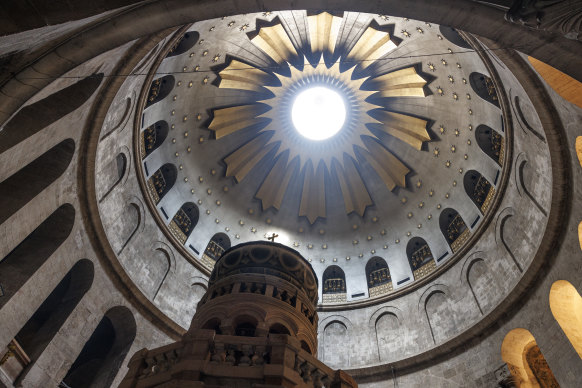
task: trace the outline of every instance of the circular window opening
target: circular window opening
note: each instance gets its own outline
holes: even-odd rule
[[[318,141],[327,139],[333,136],[339,132],[343,126],[346,118],[346,109],[344,100],[338,92],[330,88],[320,86],[316,86],[303,90],[298,94],[293,102],[291,114],[294,127],[301,135],[309,139]]]

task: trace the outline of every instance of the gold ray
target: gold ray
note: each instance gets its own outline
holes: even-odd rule
[[[275,164],[260,187],[255,197],[262,201],[262,207],[263,211],[267,210],[268,208],[273,207],[279,210],[281,206],[283,198],[293,174],[299,165],[299,161],[298,158],[293,159],[289,164],[288,161],[289,152],[285,152],[280,156]]]
[[[300,205],[299,216],[306,216],[308,220],[311,224],[315,223],[318,217],[326,218],[325,191],[325,164],[322,162],[319,163],[316,173],[314,174],[312,161],[310,159],[304,169],[305,171],[301,202]]]
[[[335,49],[340,27],[342,22],[342,18],[334,16],[326,12],[324,12],[317,15],[308,16],[308,27],[310,36],[311,48],[311,53],[320,53],[326,51],[333,54]]]
[[[219,88],[226,88],[247,90],[259,92],[264,90],[263,86],[271,77],[265,72],[259,69],[237,60],[233,60],[226,68],[219,72],[220,80]]]
[[[374,204],[367,190],[359,172],[356,167],[352,158],[345,154],[343,164],[345,168],[342,168],[341,163],[334,158],[333,163],[333,167],[340,184],[340,186],[344,200],[347,215],[355,211],[355,212],[363,217],[366,207]]]
[[[376,60],[382,57],[396,48],[396,44],[391,40],[390,35],[386,32],[379,31],[369,26],[358,40],[347,56],[348,61],[361,61],[360,65],[365,69]]]
[[[224,160],[227,166],[226,172],[226,176],[234,176],[237,182],[241,182],[255,165],[270,151],[276,146],[275,144],[265,145],[270,137],[269,134],[262,134],[257,136],[252,140],[229,155]]]
[[[393,112],[383,111],[379,111],[379,119],[383,124],[381,127],[382,131],[405,142],[420,151],[424,141],[430,141],[430,137],[426,129],[427,121],[407,115]]]
[[[407,97],[409,96],[422,97],[426,96],[424,88],[427,82],[423,77],[419,75],[414,67],[410,67],[403,69],[388,73],[373,79],[374,83],[378,85],[377,90],[381,90],[381,97]]]
[[[280,64],[286,61],[289,62],[292,57],[298,55],[287,33],[281,24],[278,24],[270,27],[264,27],[260,29],[258,35],[251,39],[252,43],[263,51],[268,55],[276,62]]]
[[[214,132],[216,139],[219,139],[237,131],[258,123],[266,119],[258,118],[257,116],[264,112],[264,107],[259,104],[252,104],[214,110],[214,116],[208,128]]]
[[[366,146],[367,151],[362,152],[365,158],[375,170],[390,191],[392,191],[396,186],[405,187],[405,178],[410,170],[393,154],[380,144],[371,138],[367,137],[363,139]]]

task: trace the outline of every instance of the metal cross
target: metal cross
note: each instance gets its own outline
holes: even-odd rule
[[[275,238],[279,237],[279,235],[275,233],[274,232],[271,236],[267,237],[268,240],[272,242],[276,241],[275,240]]]

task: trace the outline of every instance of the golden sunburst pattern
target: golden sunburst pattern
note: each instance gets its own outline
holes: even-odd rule
[[[218,140],[235,132],[256,126],[262,127],[251,140],[237,149],[225,158],[227,176],[233,176],[237,182],[243,181],[250,171],[265,160],[276,160],[254,196],[262,201],[263,210],[273,207],[279,210],[292,178],[298,171],[303,185],[298,215],[306,217],[312,225],[319,217],[326,217],[326,174],[333,174],[339,183],[347,214],[355,212],[361,216],[373,202],[359,171],[359,158],[365,159],[391,191],[397,186],[405,187],[409,168],[385,146],[375,134],[376,129],[397,139],[419,151],[424,143],[431,140],[427,130],[427,120],[388,110],[370,101],[370,97],[424,97],[426,81],[413,66],[379,75],[370,75],[369,67],[377,60],[385,56],[397,47],[389,33],[368,26],[349,51],[338,46],[338,35],[343,19],[324,12],[308,17],[310,48],[295,47],[288,34],[280,23],[258,29],[250,41],[280,66],[271,71],[253,66],[233,59],[219,73],[219,88],[253,91],[258,97],[251,103],[239,106],[215,109],[209,128]],[[305,139],[294,129],[290,113],[294,97],[302,90],[313,85],[325,85],[341,93],[346,101],[347,113],[345,124],[339,133],[327,140],[316,142]],[[330,62],[322,59],[337,58]],[[304,57],[309,56],[311,63]]]

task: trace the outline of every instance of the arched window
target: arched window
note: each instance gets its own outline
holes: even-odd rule
[[[153,81],[150,88],[147,99],[146,108],[151,106],[156,103],[164,99],[171,91],[174,87],[175,81],[174,77],[171,75],[167,75]]]
[[[516,328],[509,332],[504,339],[501,348],[501,354],[503,361],[507,364],[510,371],[515,380],[516,386],[521,387],[536,387],[549,388],[560,387],[556,380],[533,336],[528,330],[521,328]]]
[[[107,388],[111,386],[136,336],[136,322],[130,310],[126,307],[119,306],[109,309],[97,326],[72,365],[63,380],[64,386],[77,387]]]
[[[82,259],[74,265],[72,269],[68,272],[13,339],[10,345],[22,351],[14,354],[16,359],[10,360],[10,366],[3,366],[3,370],[8,371],[14,381],[21,381],[60,329],[79,302],[92,285],[94,274],[93,264],[90,260]]]
[[[174,216],[170,223],[169,227],[173,235],[183,244],[185,244],[192,231],[198,223],[199,217],[199,211],[198,206],[191,202],[184,203]]]
[[[466,224],[460,215],[456,210],[447,207],[441,214],[439,218],[439,225],[442,232],[453,253],[457,252],[460,247],[467,241],[470,236],[470,231]]]
[[[87,77],[43,99],[22,108],[4,127],[0,133],[0,153],[9,149],[53,123],[82,106],[93,94],[102,82],[103,78],[103,73],[98,73]]]
[[[554,317],[568,338],[570,342],[582,359],[582,298],[574,286],[570,282],[563,280],[559,280],[554,282],[551,288],[549,298],[550,308]]]
[[[0,298],[0,308],[6,304],[10,299],[49,258],[61,245],[68,237],[73,227],[75,218],[75,210],[73,206],[69,204],[64,204],[56,210],[47,218],[0,262],[0,284],[2,284],[4,296]]]
[[[487,179],[480,173],[474,170],[468,170],[464,177],[464,187],[467,194],[483,214],[486,212],[495,194],[495,189]]]
[[[57,179],[63,174],[69,165],[73,156],[75,148],[75,144],[72,139],[68,139],[58,144],[5,180],[0,183],[0,224],[4,222]]]
[[[212,269],[215,263],[222,255],[226,250],[230,248],[231,244],[229,237],[223,233],[216,233],[211,239],[206,247],[201,260],[202,262],[207,268]]]
[[[139,206],[134,203],[129,203],[124,208],[120,216],[115,225],[115,232],[111,236],[113,245],[116,250],[118,255],[122,253],[125,248],[138,231],[142,221],[141,212]]]
[[[166,163],[159,169],[148,179],[147,183],[149,192],[155,203],[158,204],[159,202],[175,184],[177,177],[177,168],[172,164]]]
[[[490,77],[481,73],[472,72],[469,77],[470,84],[473,90],[478,96],[492,104],[499,107],[499,102],[494,83]]]
[[[407,243],[406,252],[410,267],[413,272],[413,276],[415,280],[418,280],[434,271],[436,268],[436,263],[432,253],[426,241],[419,237],[414,237]]]
[[[346,284],[345,275],[342,269],[338,266],[332,265],[325,270],[323,274],[322,290],[323,298],[323,303],[333,303],[346,302],[347,298],[346,293]]]
[[[148,156],[163,143],[167,136],[169,128],[167,121],[157,121],[157,122],[144,129],[141,133],[140,140],[140,152],[142,160]]]
[[[365,269],[368,286],[369,296],[372,297],[387,293],[393,290],[392,279],[386,261],[380,257],[373,257],[368,262]]]
[[[102,202],[113,190],[116,186],[120,183],[124,176],[127,168],[127,156],[123,153],[119,153],[116,157],[107,164],[101,172],[103,175],[103,184],[99,184],[97,187],[97,190],[106,190],[103,195],[99,195],[100,201],[98,202]]]
[[[195,31],[188,31],[174,44],[168,53],[167,57],[177,56],[186,52],[192,48],[195,45],[199,38],[199,33]]]
[[[477,143],[480,148],[492,159],[500,165],[503,165],[504,153],[504,137],[493,129],[485,125],[479,125],[476,130],[475,134]]]

